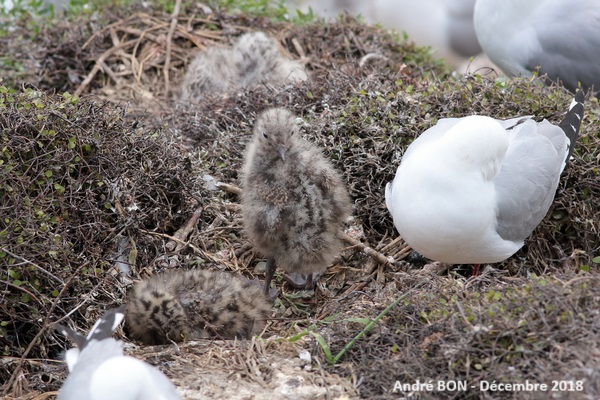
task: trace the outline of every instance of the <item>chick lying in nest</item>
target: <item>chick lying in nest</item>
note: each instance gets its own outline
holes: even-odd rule
[[[205,338],[229,339],[238,338],[249,338],[255,334],[259,334],[264,328],[271,311],[271,305],[256,281],[219,271],[191,270],[166,272],[156,275],[135,285],[130,295],[127,308],[126,319],[131,335],[145,344],[160,344]]]
[[[308,75],[302,63],[288,58],[281,54],[275,40],[262,32],[254,32],[241,35],[232,48],[210,47],[199,53],[189,66],[182,83],[182,99],[199,101],[208,94],[222,93],[241,88],[251,88],[263,84],[279,86],[289,83],[304,81],[308,79]]]

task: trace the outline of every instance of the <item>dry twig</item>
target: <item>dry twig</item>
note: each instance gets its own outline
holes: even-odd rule
[[[195,246],[188,242],[186,242],[176,237],[169,235],[157,232],[147,231],[149,230],[140,229],[140,232],[151,235],[166,238],[178,243],[184,246],[189,246],[192,250],[198,254],[203,254],[202,250],[201,250]]]
[[[184,243],[186,239],[189,235],[191,231],[196,224],[203,211],[203,207],[199,206],[194,212],[191,217],[184,226],[177,231],[173,236],[174,237],[180,240]],[[169,242],[166,246],[167,250],[171,251],[174,250],[176,251],[183,247],[182,246],[181,242],[177,245],[173,242]]]
[[[372,248],[355,239],[347,234],[342,232],[340,232],[338,236],[343,240],[362,251],[366,254],[374,259],[380,263],[385,265],[390,264],[390,265],[394,263],[394,257],[388,257]]]
[[[180,9],[181,4],[181,0],[176,0],[173,12],[171,18],[171,23],[167,37],[166,47],[166,57],[163,68],[163,71],[165,83],[165,94],[169,94],[169,71],[171,60],[171,48],[173,35],[178,23],[178,17]]]
[[[232,193],[237,195],[241,195],[242,193],[242,189],[236,185],[219,182],[215,184],[218,188],[227,192]]]

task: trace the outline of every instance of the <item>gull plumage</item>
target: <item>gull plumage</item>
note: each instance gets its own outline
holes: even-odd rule
[[[500,262],[513,255],[524,245],[524,241],[545,216],[553,200],[561,174],[569,158],[576,140],[583,115],[584,92],[578,92],[563,122],[558,127],[545,120],[539,123],[528,117],[500,120],[482,116],[443,119],[416,139],[406,151],[393,181],[386,186],[386,203],[399,233],[412,248],[432,260],[453,264],[475,264]]]
[[[75,342],[76,347],[66,351],[66,360],[70,373],[63,385],[58,395],[58,400],[135,400],[139,399],[152,400],[178,400],[180,397],[172,384],[166,376],[156,368],[137,359],[123,354],[123,342],[114,339],[110,336],[124,318],[124,306],[106,312],[96,323],[86,337],[63,325],[57,325],[56,329],[61,333]]]
[[[565,87],[574,92],[578,87],[578,81],[585,91],[594,85],[596,93],[600,88],[600,8],[597,0],[583,0],[576,2],[564,0],[477,0],[473,18],[476,35],[482,48],[494,63],[510,76],[530,76],[538,66],[540,75],[547,74],[551,82],[562,81]]]

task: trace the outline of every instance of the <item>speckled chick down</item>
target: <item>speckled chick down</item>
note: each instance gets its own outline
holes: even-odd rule
[[[263,83],[267,83],[275,85],[282,85],[288,82],[297,82],[309,79],[307,73],[301,62],[289,59],[282,55],[278,49],[276,41],[262,32],[254,32],[242,35],[235,44],[233,49],[235,64],[238,74],[238,82],[241,87],[252,87]]]
[[[249,88],[264,84],[279,86],[287,83],[308,80],[308,75],[302,63],[298,61],[289,59],[280,53],[276,41],[262,32],[254,32],[241,35],[232,48],[211,47],[199,53],[189,66],[184,78],[182,86],[182,100],[200,100],[208,94],[222,93],[241,88]]]
[[[242,210],[245,230],[255,246],[265,257],[274,259],[276,265],[288,272],[311,273],[324,271],[341,249],[341,242],[338,236],[344,221],[351,213],[351,201],[341,177],[317,146],[301,138],[294,116],[287,109],[275,108],[266,111],[259,116],[254,127],[254,137],[248,147],[243,170],[243,183]]]
[[[168,272],[156,275],[135,285],[129,297],[126,315],[127,325],[132,336],[146,344],[163,344],[203,338],[217,338],[221,339],[248,338],[262,331],[271,312],[271,304],[262,292],[259,282],[236,276],[230,273],[218,271],[190,270]]]
[[[232,49],[212,46],[206,49],[198,54],[190,64],[183,80],[181,96],[183,100],[198,100],[207,94],[211,94],[227,92],[237,86],[238,76],[234,61]]]

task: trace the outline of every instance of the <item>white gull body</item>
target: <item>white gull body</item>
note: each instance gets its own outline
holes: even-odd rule
[[[57,330],[74,341],[78,347],[66,351],[66,360],[70,373],[59,392],[57,400],[179,400],[180,397],[172,384],[165,375],[156,368],[132,357],[123,355],[123,343],[110,337],[123,318],[124,307],[108,311],[102,318],[98,320],[86,338],[63,325],[57,325]]]
[[[583,93],[579,92],[561,126],[554,126],[545,120],[539,123],[528,117],[500,120],[482,116],[443,119],[416,139],[406,151],[393,181],[386,186],[386,205],[393,218],[395,227],[406,242],[416,251],[433,260],[453,264],[475,264],[499,262],[513,255],[524,245],[524,241],[545,216],[553,200],[561,174],[569,157],[577,136],[583,112]]]
[[[388,28],[407,33],[410,39],[420,46],[430,46],[436,50],[435,56],[446,59],[451,65],[457,66],[459,72],[464,73],[470,57],[481,53],[481,48],[477,40],[473,25],[473,15],[475,0],[368,0],[288,0],[289,7],[296,7],[307,12],[309,7],[318,15],[330,18],[334,18],[342,12],[347,12],[352,15],[362,15],[368,23],[379,23]],[[482,64],[488,65],[485,60]]]
[[[477,0],[474,12],[474,26],[478,41],[488,57],[509,76],[531,76],[532,71],[540,66],[540,74],[548,74],[549,79],[553,81],[561,80],[566,88],[574,92],[577,88],[577,83],[581,81],[582,87],[586,90],[594,85],[597,92],[600,88],[600,3],[596,0],[581,0],[576,2],[569,0]]]

